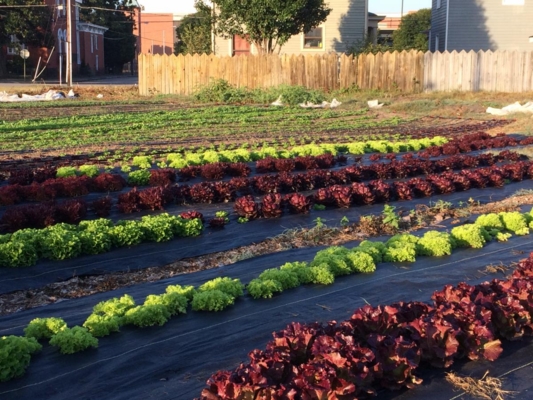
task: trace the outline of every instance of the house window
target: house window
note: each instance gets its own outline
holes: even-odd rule
[[[435,40],[435,51],[440,51],[439,48],[439,35],[436,35]]]
[[[436,8],[438,9],[441,8],[441,0],[437,0],[436,4]]]
[[[95,57],[95,70],[98,71],[99,69],[99,57],[97,54]]]
[[[98,50],[98,35],[95,35],[95,49]]]
[[[92,53],[94,52],[94,35],[92,34],[90,36],[91,54]]]
[[[16,35],[10,35],[10,42],[12,45],[11,47],[7,47],[7,54],[12,55],[16,55],[17,53],[17,48],[16,44],[18,43],[18,39],[17,39]]]
[[[303,43],[303,49],[323,49],[324,37],[324,27],[317,27],[312,29],[308,32],[304,34]]]

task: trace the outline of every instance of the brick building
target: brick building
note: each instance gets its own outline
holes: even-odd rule
[[[72,0],[72,24],[72,70],[74,76],[83,73],[100,74],[105,72],[104,67],[104,34],[107,28],[81,21],[78,5],[81,5],[83,0]],[[54,36],[54,46],[41,48],[29,47],[30,55],[28,64],[36,66],[41,58],[40,69],[48,59],[45,76],[65,81],[67,45],[67,17],[66,0],[43,0],[48,5],[53,9],[52,23],[49,28]],[[8,60],[19,56],[18,48],[23,45],[19,43],[5,49]],[[11,41],[17,41],[14,36]]]

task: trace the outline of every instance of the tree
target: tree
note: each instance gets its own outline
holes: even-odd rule
[[[247,38],[249,42],[254,44],[260,53],[272,53],[278,50],[288,41],[291,36],[308,31],[325,21],[331,11],[323,0],[244,0],[239,1],[231,0],[212,0],[216,11],[215,32],[227,38],[237,35]]]
[[[12,8],[0,8],[0,77],[6,76],[7,70],[6,58],[1,53],[2,46],[11,45],[11,35],[15,35],[18,41],[19,45],[43,47],[52,46],[54,42],[54,38],[50,29],[52,17],[51,11],[49,7],[45,6],[42,0],[2,0],[1,4],[7,6],[15,6]],[[39,6],[19,8],[15,7],[20,5],[29,6]]]
[[[431,26],[431,9],[421,9],[415,13],[405,15],[398,30],[393,33],[393,48],[398,51],[415,49],[413,50],[428,51],[428,36],[427,32]]]
[[[200,2],[196,2],[195,6],[197,11],[196,13],[185,17],[177,28],[176,30],[177,36],[179,41],[175,44],[175,54],[211,54],[212,18],[212,8]]]
[[[120,0],[85,0],[81,12],[82,19],[87,22],[106,27],[108,28],[104,35],[104,57],[106,70],[121,73],[124,64],[132,61],[135,57],[136,38],[133,34],[133,30],[135,25],[134,14],[134,7],[126,1]],[[93,9],[87,7],[96,7]]]

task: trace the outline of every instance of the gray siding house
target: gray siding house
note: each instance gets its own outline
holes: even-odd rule
[[[507,50],[533,51],[533,1],[529,0],[432,0],[432,18],[429,47],[431,51]]]
[[[306,34],[294,35],[282,48],[280,54],[323,54],[333,52],[345,52],[353,45],[364,40],[367,35],[375,35],[372,26],[377,30],[377,23],[381,19],[374,15],[368,15],[368,0],[330,0],[326,2],[332,10],[325,22]],[[222,56],[248,54],[257,54],[255,47],[239,37],[225,38],[218,36],[214,38],[214,54]]]

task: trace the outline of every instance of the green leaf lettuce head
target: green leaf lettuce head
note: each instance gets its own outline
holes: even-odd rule
[[[0,382],[6,382],[16,377],[23,376],[31,360],[31,355],[43,348],[34,338],[30,338],[17,336],[4,336],[0,338]]]

